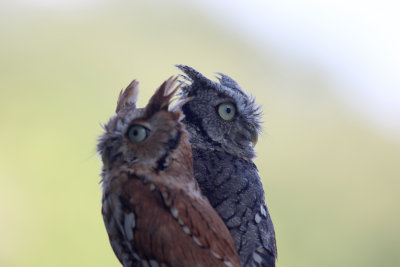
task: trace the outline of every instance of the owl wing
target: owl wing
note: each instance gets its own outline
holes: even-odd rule
[[[163,200],[166,206],[170,207],[170,212],[178,223],[184,233],[192,240],[196,250],[207,251],[209,255],[207,257],[218,260],[224,266],[240,266],[239,259],[234,242],[227,228],[222,220],[213,208],[207,199],[203,197],[194,199],[187,194],[183,189],[179,189],[174,192],[170,192],[167,188],[161,187],[160,189]],[[210,261],[206,266],[213,266]]]
[[[277,251],[274,231],[271,219],[269,215],[268,210],[265,204],[260,205],[260,212],[257,212],[252,221],[248,225],[248,231],[254,231],[259,240],[259,246],[255,248],[253,252],[249,256],[244,266],[265,267],[275,267],[275,264],[277,256]]]
[[[109,225],[114,224],[118,230],[111,231],[113,235],[110,235],[109,227],[107,227],[110,237],[110,241],[117,256],[124,266],[145,266],[153,264],[169,266],[240,266],[238,256],[232,239],[229,232],[222,221],[204,198],[194,199],[181,189],[173,189],[145,182],[141,179],[135,177],[129,179],[118,198],[114,200],[120,208],[121,212],[107,219]]]

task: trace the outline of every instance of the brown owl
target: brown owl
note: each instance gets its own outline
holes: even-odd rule
[[[138,82],[134,80],[119,96],[116,113],[104,127],[105,132],[100,137],[98,148],[103,160],[102,179],[103,186],[102,213],[112,248],[124,267],[140,266],[240,266],[239,260],[234,243],[226,226],[207,200],[201,193],[193,174],[192,152],[187,133],[181,121],[183,115],[179,109],[187,100],[177,103],[173,108],[169,107],[171,100],[179,86],[175,86],[177,78],[171,77],[158,88],[145,108],[137,108]]]

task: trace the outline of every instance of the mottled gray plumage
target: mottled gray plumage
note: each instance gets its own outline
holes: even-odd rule
[[[189,66],[177,65],[186,75],[181,77],[186,85],[182,87],[181,99],[192,97],[193,99],[182,107],[185,117],[184,122],[191,136],[190,140],[193,152],[194,172],[203,194],[207,197],[227,226],[235,242],[242,266],[275,266],[275,261],[277,254],[274,228],[265,201],[264,192],[257,168],[252,160],[256,156],[252,145],[256,142],[260,127],[260,108],[255,105],[253,98],[244,93],[237,83],[226,75],[219,73],[219,83],[210,80]],[[232,103],[236,109],[236,113],[233,119],[225,120],[219,115],[218,107],[223,103]]]

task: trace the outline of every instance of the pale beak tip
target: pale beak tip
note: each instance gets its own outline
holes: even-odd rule
[[[253,134],[250,141],[251,141],[253,149],[255,147],[258,141],[258,133],[254,133],[256,134]]]

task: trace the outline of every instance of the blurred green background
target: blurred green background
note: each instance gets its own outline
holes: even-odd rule
[[[275,225],[279,257],[277,266],[364,266],[400,266],[400,142],[381,133],[350,112],[334,93],[335,88],[326,81],[323,73],[287,65],[266,48],[262,51],[251,46],[251,42],[215,24],[189,1],[171,2],[117,1],[98,5],[56,9],[28,4],[20,0],[20,4],[4,3],[0,5],[0,227],[0,267],[30,266],[120,266],[110,247],[100,212],[101,187],[99,183],[100,162],[95,150],[97,137],[101,132],[101,125],[113,114],[119,91],[135,78],[141,82],[141,105],[145,104],[156,87],[169,76],[179,73],[173,64],[188,64],[212,78],[215,71],[229,74],[263,106],[264,131],[256,148],[258,153],[257,162],[267,195],[268,205]]]

